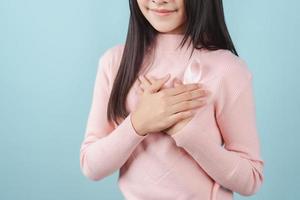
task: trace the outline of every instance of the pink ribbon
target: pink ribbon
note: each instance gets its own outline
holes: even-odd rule
[[[203,79],[204,71],[203,65],[201,65],[200,60],[199,60],[196,58],[189,63],[184,73],[183,78],[183,82],[184,84],[191,83],[196,83]]]

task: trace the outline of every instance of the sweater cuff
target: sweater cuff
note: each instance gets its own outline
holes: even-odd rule
[[[196,114],[186,125],[174,134],[170,136],[175,140],[177,146],[183,147],[192,143],[197,142],[198,142],[198,139],[203,137],[204,140],[205,138],[205,131],[200,131],[203,130],[199,127],[199,123],[195,123],[194,120],[198,120]],[[195,136],[192,134],[196,134],[194,133],[196,132],[197,136],[197,141],[195,141]],[[196,130],[198,131],[194,131]]]
[[[148,135],[143,136],[138,134],[134,127],[133,126],[131,119],[131,112],[124,120],[123,122],[124,126],[124,127],[127,131],[126,132],[127,134],[130,138],[134,142],[138,143],[147,137]]]

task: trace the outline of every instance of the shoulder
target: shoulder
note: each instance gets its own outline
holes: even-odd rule
[[[229,50],[224,49],[220,49],[218,50],[205,50],[201,51],[200,56],[201,54],[201,59],[204,60],[205,64],[209,66],[212,70],[213,68],[214,73],[218,74],[220,78],[224,81],[228,82],[243,82],[243,80],[251,79],[252,77],[252,73],[247,64],[245,60],[239,56],[236,55]]]
[[[111,77],[114,72],[115,74],[115,72],[119,66],[123,54],[123,50],[125,45],[123,44],[117,44],[113,46],[108,48],[99,56],[98,63],[98,69],[100,69],[104,71]]]
[[[219,75],[216,100],[217,110],[218,116],[224,108],[224,105],[228,105],[235,101],[242,92],[247,89],[248,86],[252,87],[252,73],[249,68],[245,60],[231,52],[232,51],[221,49],[223,50],[219,50],[207,52],[207,56],[206,56],[211,64],[210,67],[214,68],[218,73]]]
[[[223,50],[218,50],[214,53],[217,61],[219,62],[221,73],[224,79],[247,79],[252,78],[252,73],[248,66],[248,65],[245,60],[241,57],[236,55],[229,50],[227,50],[221,49]]]
[[[99,62],[104,62],[112,64],[112,63],[117,61],[121,59],[123,53],[124,45],[125,44],[117,44],[105,50],[103,54],[101,54],[99,58]]]
[[[220,50],[211,51],[207,51],[203,54],[207,54],[208,59],[211,60],[218,69],[222,75],[222,76],[227,77],[225,76],[230,76],[233,78],[237,76],[245,76],[243,77],[251,76],[251,72],[245,60],[241,57],[236,55],[232,52],[230,50],[224,49],[218,49]]]

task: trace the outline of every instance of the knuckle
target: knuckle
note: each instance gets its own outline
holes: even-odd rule
[[[183,119],[184,117],[184,113],[182,112],[180,113],[178,113],[177,118],[178,119]]]

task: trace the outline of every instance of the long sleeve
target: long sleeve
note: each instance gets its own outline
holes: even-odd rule
[[[127,160],[135,148],[146,136],[138,135],[131,123],[131,113],[126,117],[118,127],[114,128],[113,127],[112,123],[108,122],[106,115],[107,107],[109,96],[109,86],[112,81],[110,67],[114,64],[113,53],[113,48],[108,50],[99,60],[96,78],[93,93],[93,98],[87,122],[84,139],[81,145],[80,152],[80,166],[82,171],[85,176],[92,180],[99,180],[113,173],[114,171],[119,169]]]
[[[239,62],[234,66],[234,72],[225,77],[218,95],[217,110],[215,115],[216,121],[224,142],[224,148],[207,137],[210,133],[209,127],[201,128],[199,127],[201,123],[189,123],[172,136],[178,146],[184,148],[205,171],[220,185],[233,191],[245,196],[252,195],[258,191],[264,179],[263,172],[264,162],[260,155],[260,149],[259,140],[256,127],[255,110],[255,106],[252,81],[252,73],[248,71],[244,62]],[[197,134],[197,140],[193,139],[195,134]],[[200,115],[203,113],[196,113]]]

